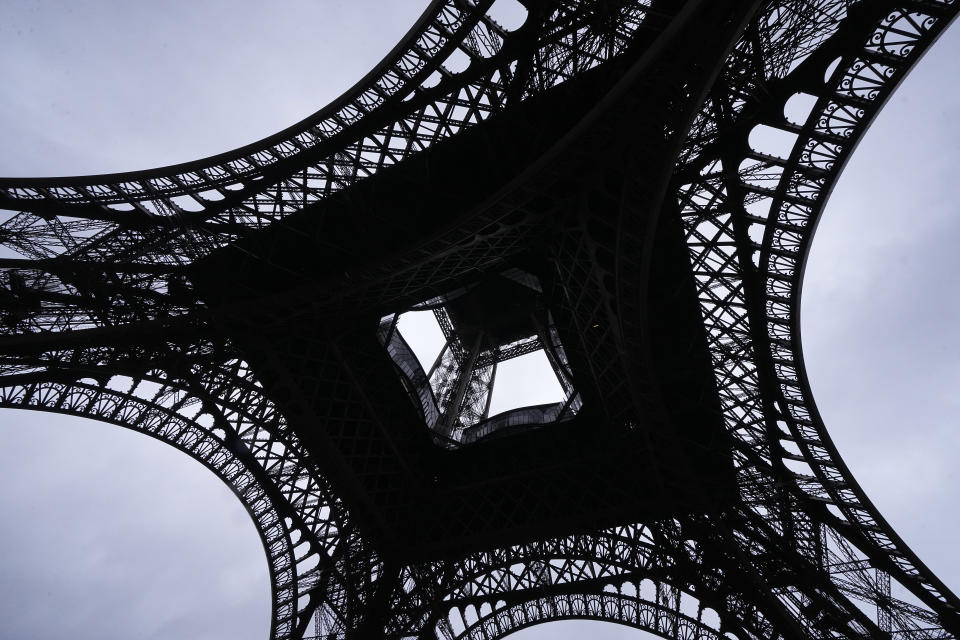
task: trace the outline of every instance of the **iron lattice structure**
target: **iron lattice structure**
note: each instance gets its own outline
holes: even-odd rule
[[[543,621],[582,617],[620,622],[669,638],[944,638],[958,635],[960,603],[881,518],[838,456],[812,400],[799,346],[798,309],[803,266],[818,217],[843,164],[885,99],[958,11],[953,0],[523,0],[529,15],[512,33],[497,24],[492,0],[436,0],[388,57],[345,95],[312,117],[263,141],[216,157],[163,169],[93,177],[1,180],[0,405],[72,414],[115,423],[165,441],[201,462],[228,484],[247,508],[266,547],[273,596],[272,638],[494,638]],[[533,256],[583,405],[573,420],[449,452],[432,445],[376,335],[379,320]],[[783,153],[766,152],[750,134],[758,129],[790,138]]]

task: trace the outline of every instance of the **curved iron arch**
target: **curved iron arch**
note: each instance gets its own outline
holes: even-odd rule
[[[960,602],[896,535],[859,487],[831,442],[812,399],[800,351],[799,310],[803,266],[818,217],[846,159],[892,90],[957,13],[955,3],[939,2],[822,3],[836,26],[821,34],[818,46],[778,74],[775,70],[743,71],[752,44],[742,39],[719,82],[727,84],[712,94],[694,125],[677,169],[676,201],[684,222],[704,320],[707,327],[730,433],[737,437],[742,491],[745,497],[769,495],[773,488],[757,481],[760,476],[786,481],[792,499],[830,523],[810,533],[807,542],[848,598],[878,608],[878,625],[894,632],[925,633],[940,626],[956,628]],[[787,159],[752,149],[749,134],[760,123],[798,136]],[[795,93],[811,94],[817,102],[803,123],[790,123],[784,108]],[[925,606],[919,608],[890,597],[890,576],[912,592]],[[741,102],[722,103],[724,93],[742,96]],[[783,512],[766,518],[784,518]]]
[[[420,630],[420,637],[433,630],[437,638],[452,638],[449,626],[454,612],[470,607],[489,607],[498,602],[512,606],[532,600],[603,595],[613,589],[621,593],[625,585],[633,585],[635,594],[639,582],[655,585],[658,603],[663,604],[662,594],[672,594],[671,606],[679,611],[682,597],[695,600],[698,620],[707,607],[715,613],[724,633],[755,639],[787,637],[790,620],[777,610],[778,601],[770,596],[756,596],[753,603],[744,602],[743,596],[730,593],[723,584],[732,581],[751,581],[749,563],[712,566],[719,557],[711,554],[709,542],[703,536],[703,527],[732,526],[689,519],[626,525],[595,533],[546,539],[474,554],[446,563],[406,567],[399,578],[405,588],[395,590],[392,601],[393,619],[389,637],[406,637]],[[833,584],[812,580],[812,586],[838,607],[842,596]],[[866,627],[871,623],[860,611],[855,615]],[[759,575],[760,588],[769,590]],[[749,527],[742,528],[746,537],[750,537]],[[764,542],[769,545],[771,533]]]
[[[549,599],[543,598],[494,609],[460,632],[445,637],[466,640],[491,640],[498,639],[520,630],[549,622],[580,619],[606,622],[624,625],[671,640],[718,640],[731,637],[703,621],[703,607],[698,607],[696,618],[679,611],[679,605],[663,600],[651,600],[617,591],[594,594],[571,594]]]
[[[256,174],[265,165],[279,161],[320,141],[326,135],[342,130],[385,102],[403,97],[423,82],[459,44],[464,30],[468,31],[486,16],[485,11],[494,1],[460,2],[453,0],[433,0],[414,24],[386,56],[366,74],[342,94],[310,116],[274,134],[244,146],[209,157],[164,167],[126,172],[64,178],[13,179],[8,182],[39,187],[63,186],[90,187],[96,191],[114,185],[122,185],[116,197],[104,196],[100,202],[129,202],[132,196],[173,196],[189,194],[198,186],[212,188]],[[88,202],[80,193],[51,193],[65,203]],[[147,185],[143,181],[151,179],[165,179],[167,183]]]
[[[649,1],[624,3],[622,18],[611,33],[600,32],[573,6],[562,5],[541,18],[543,29],[536,33],[518,29],[514,38],[486,14],[494,0],[435,0],[399,45],[370,73],[343,96],[304,121],[265,140],[219,156],[164,168],[119,174],[68,178],[0,179],[0,208],[20,212],[0,227],[7,235],[4,242],[34,260],[66,255],[96,260],[117,252],[119,240],[128,244],[135,236],[148,245],[188,243],[189,262],[251,231],[266,226],[482,121],[513,103],[557,85],[623,52],[637,32],[662,30],[669,7],[661,7],[648,25]],[[454,74],[443,66],[454,52],[470,60],[468,69]],[[55,242],[37,243],[32,237],[49,226]],[[48,224],[52,215],[76,218],[68,224]],[[433,76],[440,76],[436,86],[427,86]]]
[[[771,342],[782,343],[783,298],[788,298],[790,323],[789,356],[776,369],[786,421],[809,466],[841,513],[834,514],[837,527],[853,523],[868,535],[856,544],[893,550],[894,563],[943,602],[956,606],[960,603],[898,536],[859,486],[834,445],[817,410],[802,359],[799,317],[803,274],[815,230],[827,200],[848,158],[884,103],[915,62],[951,20],[934,4],[924,6],[901,4],[880,20],[862,51],[844,52],[822,91],[817,91],[817,102],[800,131],[777,188],[777,196],[771,205],[759,259],[765,295],[777,303],[766,305],[766,330]],[[801,177],[812,167],[822,168],[825,174],[815,183]],[[785,202],[802,192],[803,203]]]
[[[269,568],[272,602],[271,639],[300,637],[311,619],[318,616],[331,631],[350,627],[349,600],[355,597],[356,586],[349,584],[344,565],[367,555],[341,504],[292,436],[271,423],[284,420],[261,391],[247,366],[234,358],[216,367],[205,361],[202,368],[179,361],[174,374],[158,368],[170,355],[155,353],[154,365],[148,372],[120,358],[111,362],[100,352],[93,359],[110,364],[83,364],[83,356],[72,355],[78,368],[55,366],[55,374],[45,371],[0,376],[0,408],[30,409],[83,417],[121,426],[160,440],[197,460],[221,479],[245,506],[260,536]]]
[[[270,638],[281,638],[295,625],[295,608],[288,592],[292,569],[296,563],[289,532],[261,486],[250,475],[245,466],[223,442],[198,425],[174,411],[147,400],[133,401],[130,395],[79,382],[40,384],[33,387],[0,387],[0,407],[44,411],[98,420],[144,433],[185,453],[215,474],[238,498],[251,518],[265,550],[270,577],[272,606]],[[131,423],[127,421],[139,414]]]

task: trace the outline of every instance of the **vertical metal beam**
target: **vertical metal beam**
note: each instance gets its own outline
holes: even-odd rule
[[[454,430],[460,414],[461,408],[472,378],[474,369],[484,334],[481,330],[476,338],[466,361],[458,373],[454,393],[446,407],[442,421],[443,435],[449,437]]]
[[[487,395],[484,408],[482,415],[482,420],[488,418],[491,403],[498,363],[495,360],[492,365],[491,374],[487,386]]]
[[[442,348],[437,356],[428,373],[427,376],[428,383],[437,369],[439,367],[446,352],[450,347],[449,341],[447,341]]]

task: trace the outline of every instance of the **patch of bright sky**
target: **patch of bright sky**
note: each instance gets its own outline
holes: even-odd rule
[[[490,416],[515,408],[564,401],[564,393],[555,375],[543,350],[538,350],[498,364],[490,409]]]
[[[510,640],[544,640],[548,638],[552,640],[651,640],[658,637],[644,631],[623,625],[613,623],[577,620],[566,620],[536,625],[516,632],[506,636]]]
[[[507,31],[512,31],[520,27],[525,21],[528,15],[526,8],[516,0],[496,0],[488,11],[488,15]]]
[[[270,594],[267,564],[260,539],[243,506],[224,483],[203,466],[174,448],[134,431],[96,421],[48,413],[8,409],[0,412],[0,466],[5,480],[0,493],[0,637],[14,639],[69,637],[76,639],[172,638],[260,640],[269,636]]]
[[[563,390],[553,371],[545,354],[542,349],[498,364],[489,416],[516,408],[558,402],[564,400]],[[398,322],[398,329],[424,369],[427,373],[446,342],[442,331],[432,311],[417,311],[402,314]]]
[[[233,0],[151,3],[122,0],[2,0],[0,8],[0,132],[5,148],[0,155],[0,176],[74,175],[142,169],[192,160],[236,148],[286,128],[330,102],[364,76],[400,40],[431,0],[287,0],[279,3]]]
[[[402,314],[398,321],[398,329],[416,356],[425,372],[428,372],[445,344],[445,338],[433,312],[429,311],[415,311]]]

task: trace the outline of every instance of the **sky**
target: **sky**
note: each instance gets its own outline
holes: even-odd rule
[[[497,364],[488,413],[491,417],[516,408],[561,402],[565,399],[564,391],[552,368],[543,349],[539,349]],[[417,358],[425,372],[430,372],[436,359],[446,344],[443,332],[432,311],[411,311],[400,315],[397,327]]]
[[[900,88],[865,137],[839,181],[818,229],[804,284],[802,319],[804,353],[815,398],[839,449],[868,494],[903,537],[952,589],[960,590],[960,559],[953,546],[960,481],[955,461],[960,453],[956,386],[960,373],[960,299],[957,289],[960,186],[954,166],[960,142],[960,94],[954,85],[960,30],[951,28]],[[146,168],[194,159],[248,143],[300,120],[345,90],[391,48],[427,4],[426,0],[287,1],[272,3],[214,1],[156,3],[4,0],[0,14],[0,176],[71,175]],[[209,471],[167,446],[114,426],[48,414],[6,410],[0,418],[0,574],[0,636],[17,640],[37,638],[266,638],[270,621],[266,562],[256,532],[238,501]],[[517,640],[590,637],[596,640],[640,637],[639,632],[607,624],[556,623],[516,634]]]

